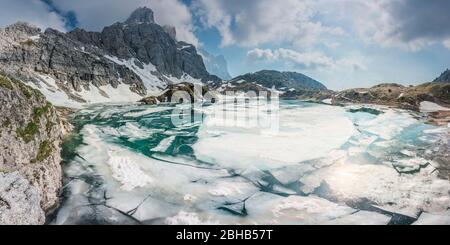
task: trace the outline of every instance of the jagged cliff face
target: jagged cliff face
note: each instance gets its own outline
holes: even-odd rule
[[[34,88],[41,90],[52,103],[63,106],[78,107],[86,103],[119,102],[136,101],[146,95],[160,91],[166,88],[168,84],[186,81],[216,81],[220,79],[208,73],[194,46],[176,40],[176,30],[172,27],[162,27],[154,22],[152,10],[145,8],[140,8],[133,13],[125,23],[117,23],[105,28],[102,32],[89,32],[77,29],[69,33],[62,33],[51,28],[42,33],[40,29],[25,23],[17,23],[4,29],[0,29],[0,68],[22,79]]]
[[[138,66],[153,64],[162,75],[180,78],[186,74],[193,78],[201,80],[205,82],[218,80],[218,78],[210,75],[206,69],[201,56],[197,52],[196,48],[192,45],[184,42],[180,42],[176,40],[176,32],[175,28],[168,26],[163,27],[155,23],[153,16],[153,12],[147,8],[139,8],[123,23],[116,23],[110,26],[104,28],[102,32],[88,32],[81,29],[77,29],[67,34],[71,38],[87,45],[93,45],[102,49],[114,56],[124,60],[135,59],[144,64],[138,64]]]
[[[119,65],[104,57],[102,51],[95,47],[85,47],[80,43],[69,38],[66,34],[50,29],[43,33],[37,28],[25,23],[17,23],[4,29],[0,29],[0,68],[6,72],[20,78],[31,86],[40,90],[56,105],[65,105],[64,101],[73,101],[67,106],[89,102],[87,96],[82,95],[96,92],[98,97],[104,97],[106,101],[112,98],[100,89],[105,86],[115,89],[121,85],[127,88],[128,94],[145,95],[147,90],[138,75],[124,65]]]
[[[0,224],[39,224],[44,222],[44,211],[48,210],[57,204],[57,198],[62,179],[60,149],[63,135],[68,131],[68,127],[60,120],[55,108],[50,104],[40,92],[25,85],[21,82],[0,73]]]

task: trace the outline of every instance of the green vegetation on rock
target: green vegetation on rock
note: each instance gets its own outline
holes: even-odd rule
[[[36,96],[36,98],[41,100],[46,98],[41,94],[41,92],[26,85],[22,82],[12,77],[11,77],[0,71],[0,87],[7,88],[5,89],[13,90],[15,86],[17,86],[20,92],[28,99],[33,98],[31,97]]]
[[[32,162],[40,162],[47,159],[51,154],[53,149],[52,148],[52,144],[47,139],[40,144],[38,153],[36,157]]]
[[[35,108],[34,110],[34,114],[33,118],[35,122],[39,122],[41,117],[44,115],[46,115],[50,110],[52,105],[48,102],[44,105],[45,106]]]
[[[11,81],[0,73],[0,87],[6,88],[7,89],[12,90],[13,88]]]
[[[9,118],[8,118],[2,123],[2,127],[5,128],[9,128],[11,126],[11,122]]]
[[[23,129],[17,129],[16,134],[26,142],[24,143],[29,143],[39,131],[39,127],[36,123],[32,122],[31,122],[27,124],[27,126]]]
[[[21,45],[26,46],[37,46],[36,42],[32,41],[34,40],[29,39],[21,42],[20,43]]]

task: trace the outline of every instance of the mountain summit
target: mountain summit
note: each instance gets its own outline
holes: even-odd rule
[[[125,23],[130,24],[136,24],[147,23],[147,24],[151,23],[155,23],[154,16],[154,12],[150,9],[146,7],[142,7],[135,10],[126,21]]]
[[[450,71],[448,68],[446,71],[442,73],[439,77],[434,80],[433,82],[450,82]]]

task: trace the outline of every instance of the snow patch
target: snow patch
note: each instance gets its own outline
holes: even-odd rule
[[[440,111],[450,111],[450,108],[444,107],[432,102],[426,101],[420,103],[420,111],[426,113]]]
[[[80,92],[71,92],[76,96],[81,98],[87,102],[85,103],[79,102],[72,99],[69,96],[66,92],[59,88],[55,80],[49,76],[40,74],[36,74],[37,78],[41,81],[38,85],[32,82],[26,84],[40,91],[46,98],[50,102],[55,106],[59,106],[80,109],[88,104],[103,103],[123,103],[136,102],[142,98],[141,96],[131,91],[129,85],[123,84],[119,84],[117,88],[112,87],[112,85],[97,87],[91,85],[89,90],[84,89]]]
[[[148,184],[152,183],[152,179],[142,171],[136,163],[132,162],[129,158],[122,156],[118,155],[117,152],[109,151],[108,153],[109,159],[108,164],[111,168],[112,172],[112,177],[114,178],[122,184],[121,189],[126,191],[130,191],[136,188],[145,186]]]
[[[143,63],[143,68],[138,67],[135,63],[139,61],[134,58],[127,60],[123,60],[113,56],[105,55],[105,59],[106,58],[117,64],[122,65],[127,67],[140,77],[148,91],[148,93],[154,93],[159,91],[168,85],[164,82],[155,74],[157,71],[156,67],[152,63],[146,64]]]
[[[322,100],[322,103],[327,104],[332,104],[332,99],[330,98],[328,99],[326,99]]]

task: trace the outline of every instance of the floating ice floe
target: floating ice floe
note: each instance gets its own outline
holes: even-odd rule
[[[206,117],[206,121],[200,128],[198,134],[199,140],[193,147],[198,158],[207,161],[212,161],[222,166],[237,168],[245,168],[249,166],[258,166],[262,168],[274,168],[322,157],[342,145],[351,137],[355,130],[351,121],[343,115],[344,110],[338,107],[321,106],[280,110],[280,122],[279,132],[272,133],[267,129],[268,133],[264,131],[257,131],[258,127],[252,127],[246,119],[244,112],[237,110],[234,118],[225,117],[213,118],[214,123],[209,124],[208,113]],[[261,117],[268,116],[265,111],[259,111]],[[228,128],[227,125],[236,125]],[[225,120],[222,125],[220,120]],[[217,132],[222,132],[218,137]],[[238,125],[244,125],[241,129]]]

